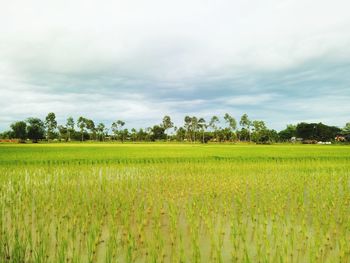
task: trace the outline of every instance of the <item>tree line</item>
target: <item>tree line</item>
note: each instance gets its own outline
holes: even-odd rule
[[[287,125],[286,129],[279,132],[266,126],[265,122],[261,120],[250,120],[247,114],[243,114],[238,122],[234,117],[227,113],[221,119],[217,116],[213,116],[207,121],[203,118],[199,118],[195,116],[185,116],[183,126],[175,126],[170,116],[165,115],[160,123],[146,128],[134,129],[126,129],[124,120],[117,120],[108,127],[103,123],[96,124],[93,120],[81,116],[76,120],[69,116],[64,124],[58,124],[55,113],[51,112],[47,114],[44,120],[32,117],[22,121],[17,121],[9,125],[11,129],[0,134],[0,138],[5,139],[18,139],[21,143],[30,140],[35,143],[41,140],[54,141],[85,141],[89,140],[98,141],[119,141],[123,142],[128,141],[136,142],[149,141],[176,141],[199,142],[203,143],[212,142],[232,142],[241,141],[258,143],[265,144],[263,143],[286,142],[298,138],[305,142],[330,141],[334,141],[338,135],[344,141],[350,141],[350,123],[347,123],[343,129],[334,126],[330,126],[320,123],[300,123],[296,125]]]

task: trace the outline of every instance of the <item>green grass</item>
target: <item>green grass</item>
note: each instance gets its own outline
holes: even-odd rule
[[[350,262],[350,146],[276,145],[266,146],[244,145],[134,144],[73,144],[11,145],[1,144],[0,152],[0,262]]]

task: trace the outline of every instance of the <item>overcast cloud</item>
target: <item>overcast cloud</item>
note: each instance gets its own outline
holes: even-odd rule
[[[71,115],[76,118],[81,115],[110,124],[113,120],[124,119],[129,127],[144,127],[160,122],[165,113],[172,116],[177,125],[181,125],[185,115],[194,115],[208,119],[213,115],[222,115],[227,112],[238,118],[245,112],[253,119],[263,119],[272,128],[281,129],[288,123],[303,121],[321,121],[328,124],[342,126],[350,120],[350,2],[346,0],[235,0],[178,0],[174,1],[160,0],[95,1],[81,0],[38,1],[0,0],[0,130],[7,129],[11,122],[33,116],[43,117],[53,110],[61,123]]]

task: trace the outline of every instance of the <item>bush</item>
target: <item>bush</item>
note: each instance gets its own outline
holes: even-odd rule
[[[302,143],[305,144],[316,144],[319,142],[316,140],[303,140]]]

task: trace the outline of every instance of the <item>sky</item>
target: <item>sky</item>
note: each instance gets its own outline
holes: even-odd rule
[[[55,112],[59,123],[64,124],[68,116],[76,118],[83,116],[108,125],[119,119],[124,120],[127,127],[147,127],[161,122],[163,115],[170,115],[177,126],[181,126],[185,115],[203,117],[208,121],[212,115],[222,116],[227,112],[238,120],[243,113],[247,113],[250,119],[264,120],[269,127],[280,130],[290,123],[307,122],[321,122],[342,127],[350,120],[350,2],[346,0],[194,0],[113,0],[92,1],[88,0],[10,0],[0,0],[0,130],[6,130],[12,122],[34,116],[44,118],[48,112]]]

